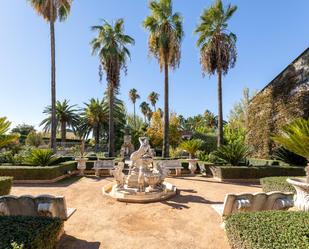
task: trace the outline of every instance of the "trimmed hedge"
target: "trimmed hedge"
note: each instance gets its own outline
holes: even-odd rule
[[[211,169],[213,176],[224,180],[225,179],[258,179],[266,177],[277,176],[304,176],[305,172],[304,167],[291,167],[269,166],[261,166],[255,167],[249,166],[212,166]]]
[[[0,177],[0,196],[3,195],[8,195],[10,192],[12,186],[13,178],[11,177]]]
[[[262,186],[263,191],[266,192],[276,191],[287,192],[291,192],[296,193],[296,191],[294,187],[286,181],[289,177],[268,177],[260,179],[260,182]]]
[[[0,248],[5,248],[9,249],[13,247],[10,245],[14,242],[19,245],[23,245],[23,249],[52,249],[56,248],[57,240],[58,236],[62,230],[63,226],[63,222],[60,219],[44,217],[17,216],[0,216]]]
[[[72,171],[76,170],[77,163],[72,161],[70,162],[65,162],[58,165],[52,166],[43,166],[45,167],[39,166],[0,166],[0,176],[11,176],[16,180],[51,180],[63,175],[67,174],[68,171]]]
[[[249,212],[233,214],[226,219],[225,228],[230,245],[232,249],[290,249],[294,248],[301,249],[309,249],[309,212],[281,211],[267,211],[265,212]]]
[[[247,159],[248,164],[252,166],[262,166],[260,165],[267,166],[288,166],[290,165],[282,161],[278,160],[262,159],[252,158],[248,158],[250,159]]]

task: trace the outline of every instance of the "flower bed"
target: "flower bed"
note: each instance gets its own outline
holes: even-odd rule
[[[51,249],[56,248],[57,241],[63,230],[63,222],[59,219],[44,217],[15,216],[0,216],[0,248],[12,248],[12,242],[19,246],[23,246],[24,249],[29,248],[38,248]]]
[[[0,196],[3,195],[8,195],[10,192],[12,186],[13,178],[11,177],[0,177]]]
[[[225,227],[228,239],[232,249],[288,249],[295,248],[304,249],[309,248],[309,212],[277,211],[268,211],[266,212],[261,212],[239,213],[232,215],[226,219],[226,225]]]

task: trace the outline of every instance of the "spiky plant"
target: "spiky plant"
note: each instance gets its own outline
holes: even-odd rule
[[[203,143],[203,141],[199,139],[194,139],[190,140],[184,141],[178,146],[182,149],[188,152],[190,156],[190,158],[194,158],[196,154],[197,151],[199,150]]]
[[[1,117],[0,120],[0,149],[1,149],[6,146],[17,141],[19,136],[16,134],[7,134],[8,130],[9,131],[11,124],[12,123],[8,121],[6,117]]]
[[[153,91],[148,95],[148,99],[153,107],[155,112],[156,112],[156,104],[159,98],[159,94]]]
[[[48,149],[35,149],[31,151],[30,154],[26,160],[26,163],[35,166],[48,166],[52,165],[57,161],[58,157],[55,156],[52,150]]]
[[[109,150],[109,156],[113,157],[115,153],[115,134],[113,106],[114,106],[115,94],[119,88],[120,80],[120,73],[122,69],[126,72],[127,59],[130,58],[130,53],[126,45],[134,45],[134,39],[128,35],[124,31],[124,19],[118,19],[113,25],[104,20],[102,25],[94,26],[93,25],[92,30],[98,32],[97,37],[91,41],[92,53],[94,55],[98,55],[100,62],[100,76],[103,72],[106,74],[106,78],[108,85],[109,107],[109,142],[108,146]]]
[[[223,145],[223,125],[222,90],[222,74],[226,75],[230,68],[234,67],[237,58],[236,45],[236,35],[228,30],[228,22],[238,8],[236,6],[228,5],[226,9],[223,6],[222,0],[218,0],[209,8],[204,10],[200,18],[200,22],[195,31],[199,35],[197,45],[200,49],[200,63],[202,67],[203,74],[207,73],[210,75],[217,73],[218,79],[218,131],[218,146]]]
[[[71,10],[72,0],[28,0],[28,1],[36,12],[46,20],[50,25],[50,31],[51,53],[51,117],[51,142],[50,144],[52,149],[56,152],[56,129],[57,125],[56,116],[56,80],[55,45],[55,23],[57,20],[62,21],[66,20]]]
[[[165,77],[164,82],[164,125],[163,148],[163,157],[169,157],[169,85],[169,77],[168,72],[170,68],[174,69],[179,67],[181,55],[181,43],[184,34],[182,24],[182,16],[178,13],[173,13],[172,0],[151,0],[149,4],[149,8],[152,14],[146,18],[143,23],[144,27],[149,31],[149,37],[148,41],[149,47],[149,53],[155,57],[158,61],[161,72],[164,68],[164,73]]]

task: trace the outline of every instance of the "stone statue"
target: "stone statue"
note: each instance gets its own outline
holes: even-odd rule
[[[123,187],[125,178],[125,174],[123,172],[124,167],[124,163],[123,162],[119,162],[117,166],[116,166],[114,171],[113,169],[113,173],[112,173],[116,181],[117,185],[118,189],[119,188]]]

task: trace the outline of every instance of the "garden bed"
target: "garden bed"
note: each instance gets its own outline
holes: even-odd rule
[[[248,181],[252,181],[250,180],[256,181],[261,178],[275,176],[304,176],[305,174],[304,167],[294,167],[288,166],[290,167],[274,166],[219,166],[211,166],[210,168],[214,177],[214,178],[218,179],[222,181],[237,180]]]
[[[0,216],[0,248],[12,248],[12,243],[14,242],[19,246],[24,246],[22,247],[14,247],[17,248],[33,248],[52,249],[56,248],[57,242],[63,233],[63,223],[60,219],[44,217],[17,216],[16,216]]]
[[[239,213],[232,215],[226,219],[225,227],[228,239],[232,249],[289,249],[294,248],[305,249],[309,248],[309,212],[277,211],[269,211],[267,212],[261,212]]]
[[[72,161],[61,163],[59,165],[51,166],[0,166],[0,176],[10,176],[14,178],[14,183],[52,183],[69,176],[76,171],[77,162]]]
[[[11,177],[0,177],[0,196],[3,195],[8,195],[10,192],[12,186],[13,178]]]
[[[291,192],[296,193],[296,191],[294,187],[286,181],[290,177],[267,177],[265,178],[260,179],[260,182],[262,186],[263,191],[266,192],[276,191],[285,192]]]

